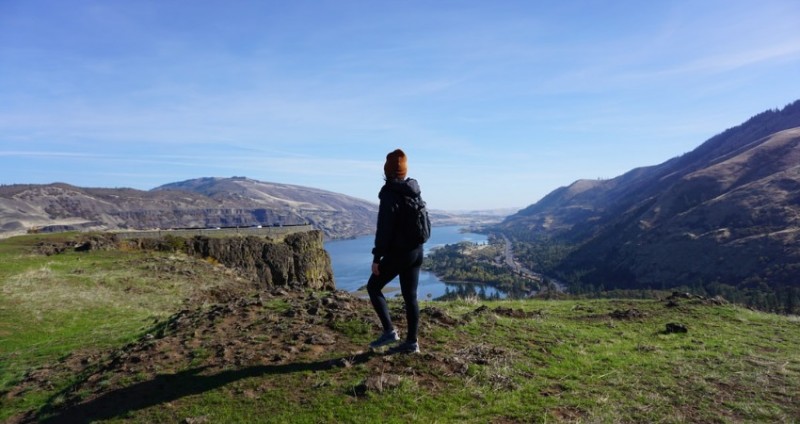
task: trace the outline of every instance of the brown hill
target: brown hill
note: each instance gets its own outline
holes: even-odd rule
[[[686,284],[707,285],[714,282],[752,286],[762,282],[772,285],[792,284],[800,273],[800,248],[796,242],[800,221],[800,100],[780,110],[767,111],[710,139],[691,152],[658,165],[636,169],[611,180],[582,180],[556,190],[535,204],[508,218],[499,228],[521,240],[545,236],[573,245],[575,249],[554,268],[564,273],[580,274],[579,282],[621,288],[670,287]]]
[[[136,229],[273,225],[286,225],[310,223],[330,237],[350,237],[373,232],[378,205],[357,198],[317,189],[291,185],[270,183],[239,177],[229,178],[203,178],[170,184],[148,191],[125,188],[83,188],[60,183],[45,185],[13,185],[0,187],[0,234],[8,235],[22,233],[32,228],[49,229]]]

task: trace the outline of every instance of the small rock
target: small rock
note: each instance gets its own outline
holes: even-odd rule
[[[452,366],[453,370],[456,374],[466,375],[468,373],[469,369],[469,365],[458,357],[454,357],[451,362],[452,362]]]
[[[258,394],[255,391],[251,390],[244,390],[243,389],[242,394],[245,398],[252,399],[256,399],[258,398]]]
[[[310,336],[306,339],[306,344],[319,345],[331,345],[336,343],[335,338],[328,334],[314,334]]]
[[[678,333],[686,333],[688,332],[688,328],[684,325],[679,323],[667,323],[666,326],[665,333],[667,334]]]
[[[718,295],[710,299],[708,299],[709,304],[720,305],[724,305],[728,304],[728,301],[721,296]]]
[[[398,387],[402,382],[400,375],[390,374],[381,374],[379,375],[373,375],[368,377],[360,384],[356,386],[355,391],[357,395],[362,395],[370,391],[380,393]]]
[[[279,297],[284,297],[289,295],[288,291],[285,290],[281,288],[277,288],[272,291],[272,293],[273,295]]]
[[[646,315],[645,314],[634,308],[626,310],[616,310],[609,314],[611,318],[620,319],[627,319],[640,318]]]

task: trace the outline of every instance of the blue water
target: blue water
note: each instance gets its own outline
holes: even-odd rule
[[[337,240],[325,242],[325,247],[331,257],[334,276],[337,289],[353,292],[365,285],[370,275],[372,259],[371,251],[374,244],[374,236],[370,235],[348,240]],[[432,273],[421,270],[417,296],[420,300],[433,299],[446,294],[450,291],[461,291],[466,294],[473,293],[480,293],[486,296],[504,296],[503,293],[489,286],[474,284],[448,284],[443,282]],[[433,227],[430,240],[424,245],[426,253],[436,247],[463,241],[469,241],[475,243],[487,243],[487,235],[472,233],[460,233],[461,226]],[[394,279],[384,290],[387,297],[400,296],[398,279]]]

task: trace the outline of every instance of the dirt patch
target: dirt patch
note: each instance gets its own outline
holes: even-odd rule
[[[455,357],[468,362],[481,365],[495,364],[499,362],[508,360],[511,354],[509,350],[499,347],[486,344],[479,344],[474,346],[466,347],[455,352]]]
[[[594,309],[588,306],[581,304],[577,304],[571,308],[574,311],[583,311],[589,313],[594,313]]]
[[[574,317],[575,320],[583,320],[591,322],[605,322],[609,325],[614,325],[612,321],[640,321],[648,317],[647,313],[636,308],[619,308],[607,313],[599,313],[597,312],[585,315],[579,315]],[[580,308],[581,311],[585,310],[588,311],[589,309]]]
[[[382,393],[386,391],[394,389],[402,385],[403,377],[395,374],[390,374],[382,373],[377,375],[372,375],[368,377],[361,383],[355,387],[354,392],[355,396],[362,396],[369,392]]]
[[[540,391],[540,395],[544,397],[560,397],[563,393],[568,391],[568,388],[566,386],[559,384],[554,384],[545,388]]]
[[[33,249],[33,253],[49,256],[63,253],[67,251],[72,251],[85,252],[97,250],[105,250],[116,249],[119,243],[116,237],[112,234],[84,234],[71,239],[59,241],[45,241],[37,243]]]
[[[583,411],[577,408],[573,407],[558,407],[550,410],[551,415],[559,422],[582,422],[585,415]]]
[[[34,246],[33,253],[48,256],[64,253],[67,249],[73,247],[65,243],[55,243],[41,242]]]
[[[431,322],[436,322],[444,326],[451,327],[459,324],[460,321],[452,317],[443,310],[434,306],[429,306],[420,310],[420,314],[422,319],[426,318]]]
[[[621,320],[626,320],[639,319],[643,318],[647,316],[647,314],[635,308],[631,308],[623,310],[619,309],[613,311],[609,313],[609,317],[614,319]]]
[[[543,315],[541,311],[525,311],[521,309],[506,308],[502,307],[498,307],[492,310],[493,313],[499,316],[503,316],[507,317],[524,319],[531,318],[541,318]]]
[[[465,322],[469,322],[474,319],[478,317],[483,316],[490,312],[490,310],[486,305],[482,305],[477,308],[465,314],[461,319]]]
[[[525,311],[521,309],[517,309],[501,307],[497,307],[492,310],[483,304],[474,310],[467,313],[462,317],[462,321],[465,323],[469,322],[478,317],[487,315],[488,314],[492,314],[499,316],[522,319],[537,318],[542,318],[544,314],[540,311]]]
[[[689,304],[712,305],[725,305],[730,303],[720,295],[710,298],[685,292],[679,292],[675,291],[669,296],[663,299],[666,307],[673,308],[681,305],[682,301]]]

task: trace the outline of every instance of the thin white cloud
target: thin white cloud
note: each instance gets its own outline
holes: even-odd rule
[[[729,72],[743,67],[757,65],[764,62],[800,59],[800,39],[786,42],[781,44],[755,48],[748,50],[738,51],[705,57],[686,63],[653,72],[623,76],[622,79],[658,79],[664,77],[672,77],[690,74],[719,74]]]
[[[253,154],[249,155],[203,154],[158,154],[148,155],[140,153],[135,155],[101,154],[77,152],[6,151],[0,151],[0,157],[33,158],[49,158],[70,160],[97,159],[103,159],[106,165],[112,164],[159,165],[184,166],[199,169],[220,169],[256,171],[262,171],[266,169],[272,172],[277,172],[289,174],[324,176],[356,176],[382,169],[382,162],[345,159],[294,154],[282,155]]]
[[[185,10],[169,3],[66,6],[54,0],[48,7],[20,6],[23,16],[0,18],[19,37],[0,39],[0,58],[7,65],[0,76],[0,178],[22,176],[22,164],[37,175],[83,175],[153,182],[152,174],[167,181],[209,175],[241,175],[357,193],[373,199],[385,152],[399,146],[408,151],[415,171],[431,181],[453,182],[434,191],[448,202],[474,209],[474,192],[491,193],[493,200],[523,204],[525,195],[500,186],[506,180],[516,190],[537,193],[551,189],[556,177],[570,180],[624,171],[621,155],[634,167],[676,154],[765,107],[785,105],[800,88],[796,76],[788,77],[800,57],[797,2],[764,0],[759,6],[711,0],[703,2],[597,3],[563,4],[462,2],[458,4],[323,3],[312,9],[290,3],[262,3],[218,10],[211,4],[198,4],[177,27],[172,20]],[[659,150],[642,148],[645,143],[670,147]]]
[[[95,159],[110,158],[114,156],[110,155],[90,153],[72,152],[55,152],[33,151],[4,151],[0,150],[0,156],[24,158],[74,158],[79,159],[83,158],[88,159]]]

